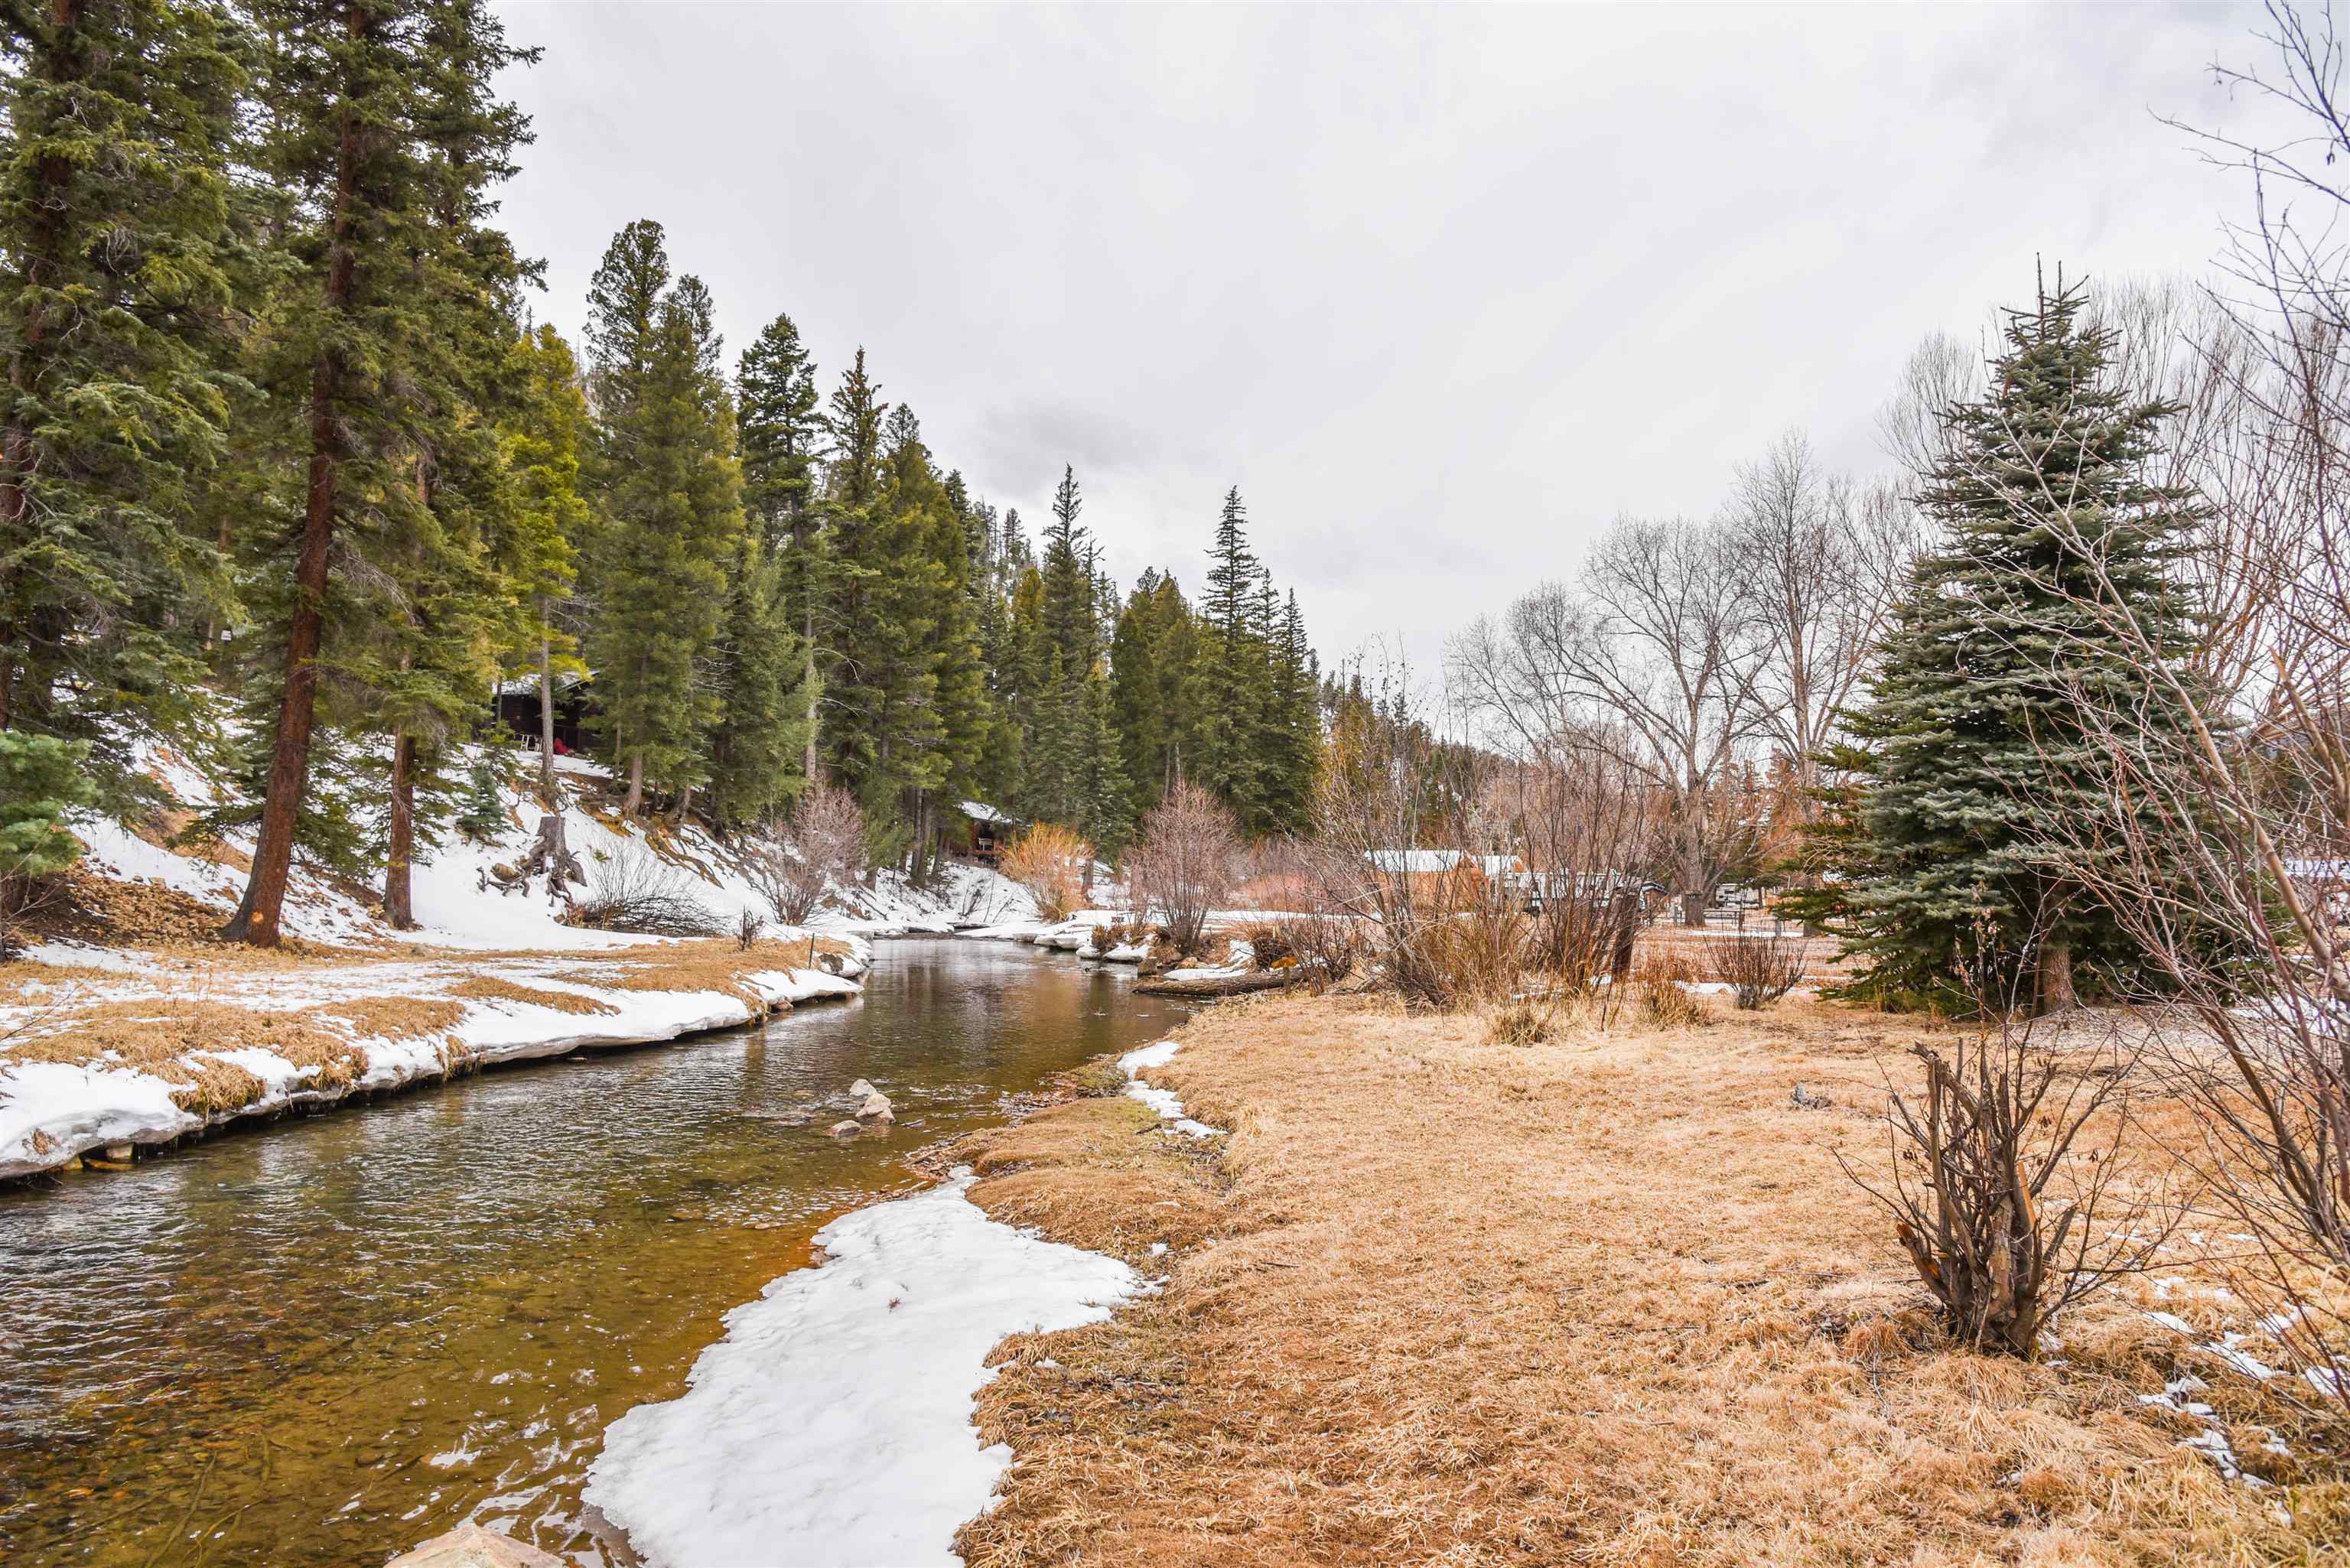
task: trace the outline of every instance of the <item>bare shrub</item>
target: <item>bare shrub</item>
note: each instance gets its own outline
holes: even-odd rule
[[[1231,814],[1207,790],[1180,780],[1142,823],[1139,841],[1125,857],[1131,896],[1140,918],[1160,917],[1170,941],[1184,955],[1198,950],[1209,916],[1230,897],[1241,845],[1238,831]]]
[[[588,892],[573,902],[564,918],[566,923],[585,928],[647,935],[701,936],[718,934],[720,922],[693,892],[693,877],[633,838],[592,867]]]
[[[1266,970],[1297,962],[1297,956],[1285,923],[1275,921],[1258,921],[1239,926],[1232,934],[1238,940],[1250,943],[1254,967],[1259,970]]]
[[[748,856],[747,871],[754,885],[783,925],[803,926],[813,917],[830,887],[856,880],[866,866],[866,826],[861,810],[850,792],[827,784],[809,787],[785,822],[754,844]]]
[[[1925,1044],[1914,1048],[1928,1075],[1921,1100],[1894,1090],[1887,1099],[1889,1164],[1875,1183],[1845,1168],[1894,1218],[1895,1230],[1954,1338],[1970,1346],[2033,1358],[2044,1330],[2064,1308],[2146,1264],[2161,1240],[2125,1175],[2134,1123],[2128,1085],[2137,1060],[2110,1036],[2098,1048],[2072,1044],[2060,1051],[2035,1044],[2030,1026],[2005,1018],[1963,1037],[1949,1057]]]
[[[1294,916],[1278,922],[1283,947],[1296,957],[1299,967],[1308,972],[1307,983],[1318,991],[1350,977],[1363,961],[1369,945],[1360,919],[1344,914],[1307,914]]]
[[[765,925],[765,919],[749,909],[743,909],[738,915],[735,935],[739,950],[747,951],[755,945]]]
[[[1806,966],[1807,945],[1802,937],[1768,933],[1742,934],[1710,941],[1706,950],[1707,968],[1711,980],[1731,986],[1736,1007],[1752,1012],[1784,997],[1802,981]]]
[[[1050,923],[1066,919],[1082,905],[1085,872],[1092,858],[1091,846],[1075,831],[1053,823],[1036,823],[1003,851],[999,866],[1002,874],[1028,890],[1035,901],[1040,919]]]

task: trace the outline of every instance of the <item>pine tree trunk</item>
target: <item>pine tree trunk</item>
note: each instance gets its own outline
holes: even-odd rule
[[[404,730],[395,734],[390,774],[389,838],[383,903],[386,920],[394,929],[416,929],[412,909],[411,869],[413,851],[415,742]]]
[[[2043,940],[2038,956],[2037,982],[2039,1011],[2043,1014],[2073,1010],[2079,1005],[2074,985],[2072,954],[2069,939],[2055,934]]]
[[[554,699],[551,674],[551,650],[549,639],[543,634],[539,652],[539,682],[542,710],[539,728],[541,746],[540,784],[543,804],[552,810],[556,804],[556,793],[554,746]]]
[[[329,556],[338,505],[339,447],[336,405],[340,379],[334,351],[327,348],[315,358],[310,395],[310,452],[306,514],[296,559],[294,599],[286,640],[285,683],[261,822],[246,892],[223,935],[263,948],[277,948],[299,807],[306,791]],[[336,207],[325,304],[330,316],[348,310],[354,293],[356,257],[352,241],[361,126],[346,103],[339,128]],[[366,10],[356,6],[348,14],[347,33],[356,40],[369,25]]]
[[[622,812],[623,817],[633,818],[638,813],[643,798],[644,765],[641,752],[632,757],[629,764],[629,784]]]

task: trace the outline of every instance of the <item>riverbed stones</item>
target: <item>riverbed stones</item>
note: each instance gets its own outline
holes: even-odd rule
[[[855,1137],[863,1130],[861,1124],[858,1121],[852,1119],[840,1121],[828,1129],[828,1136],[837,1138]]]
[[[850,1085],[848,1093],[851,1097],[861,1101],[877,1094],[879,1090],[868,1080],[860,1077]]]
[[[860,1120],[869,1120],[886,1124],[894,1122],[894,1114],[891,1103],[886,1096],[876,1091],[867,1095],[857,1114]]]
[[[559,1559],[529,1545],[469,1522],[422,1543],[389,1563],[385,1568],[564,1568]]]

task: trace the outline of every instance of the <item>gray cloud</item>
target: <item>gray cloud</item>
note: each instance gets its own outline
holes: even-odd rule
[[[1224,487],[1243,486],[1265,557],[1300,593],[1326,653],[1400,629],[1423,663],[1461,621],[1568,566],[1589,534],[1620,511],[1709,513],[1738,464],[1792,425],[1845,465],[1877,466],[1871,420],[1911,345],[1931,329],[1976,334],[1988,306],[2028,292],[2035,253],[2088,272],[2201,269],[2241,195],[2154,116],[2236,117],[2201,69],[2217,54],[2249,57],[2247,7],[1540,9],[819,7],[671,5],[508,5],[513,35],[549,53],[512,85],[540,131],[505,206],[519,242],[549,261],[546,316],[576,331],[587,279],[610,232],[639,215],[665,223],[675,265],[709,281],[735,348],[778,309],[794,315],[830,382],[860,343],[889,397],[913,404],[933,449],[989,498],[1040,518],[1063,462],[1076,462],[1114,570],[1172,566],[1191,587]]]

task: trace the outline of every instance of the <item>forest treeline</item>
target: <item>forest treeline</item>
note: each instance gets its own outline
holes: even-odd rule
[[[1170,571],[1148,571],[1124,597],[1101,566],[1076,473],[1065,471],[1040,538],[967,489],[858,356],[825,379],[783,314],[728,364],[707,286],[674,266],[657,223],[625,227],[595,272],[582,343],[532,320],[539,269],[498,226],[495,195],[532,134],[493,84],[501,68],[535,62],[480,0],[61,0],[0,16],[6,122],[0,236],[10,286],[0,317],[9,366],[0,427],[0,761],[13,779],[130,817],[159,804],[141,759],[153,742],[218,759],[244,785],[194,829],[253,834],[251,880],[231,933],[273,945],[293,863],[382,881],[388,917],[408,920],[408,870],[460,805],[460,757],[502,680],[592,670],[591,734],[630,812],[693,813],[723,831],[772,822],[818,776],[855,794],[876,857],[921,870],[951,831],[946,808],[968,797],[1073,826],[1112,853],[1177,777],[1201,781],[1256,832],[1304,826],[1318,732],[1319,674],[1295,596],[1282,596],[1251,549],[1239,491],[1223,498],[1195,598]],[[233,695],[244,722],[220,726],[216,693]]]

